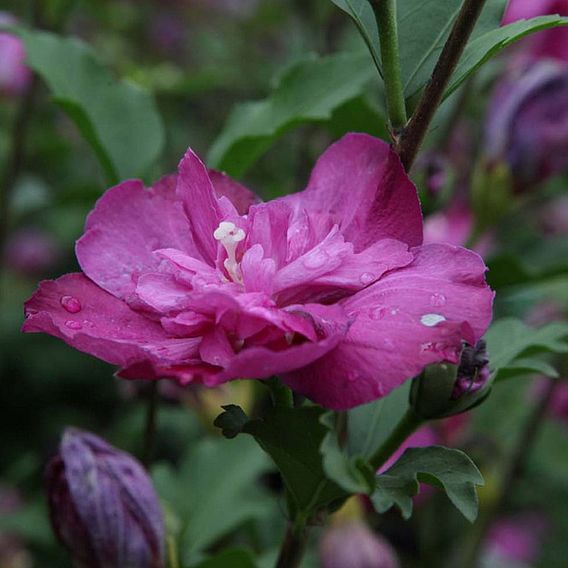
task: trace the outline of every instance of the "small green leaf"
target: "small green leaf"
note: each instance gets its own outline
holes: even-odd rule
[[[417,479],[409,477],[392,476],[387,474],[383,474],[377,478],[376,487],[371,499],[376,509],[379,513],[384,513],[394,505],[398,507],[404,519],[407,520],[411,517],[413,507],[412,498],[419,493],[419,483]]]
[[[235,437],[244,430],[242,429],[249,420],[249,418],[239,405],[234,405],[221,406],[225,411],[222,413],[215,419],[214,424],[216,427],[221,428],[223,436],[230,439]]]
[[[326,431],[325,427],[320,423],[323,409],[316,407],[289,408],[275,407],[263,419],[250,421],[242,431],[253,435],[261,447],[271,456],[281,473],[284,481],[298,509],[302,511],[310,511],[343,495],[342,491],[325,476],[319,449]]]
[[[191,567],[192,568],[257,568],[252,555],[248,551],[242,550],[225,550],[217,555]]]
[[[502,27],[497,27],[471,40],[466,47],[445,94],[445,97],[449,96],[465,79],[491,58],[508,46],[528,35],[539,31],[555,27],[568,25],[568,18],[553,15],[551,16],[542,16],[528,20],[521,20]]]
[[[138,176],[147,171],[160,154],[164,143],[164,132],[163,125],[152,96],[147,92],[133,84],[116,81],[111,74],[98,60],[90,47],[77,38],[63,38],[51,33],[24,29],[16,29],[25,44],[28,65],[45,80],[50,90],[54,100],[69,116],[75,123],[83,136],[93,148],[110,183],[115,183],[120,179]]]
[[[372,497],[372,501],[380,512],[384,512],[392,506],[397,505],[405,517],[409,517],[412,511],[412,497],[416,495],[418,481],[442,488],[456,508],[472,523],[477,516],[478,504],[476,486],[484,484],[484,480],[476,466],[466,454],[459,450],[446,448],[441,446],[431,446],[422,448],[408,448],[397,462],[382,475],[377,476],[377,488]]]
[[[377,23],[373,9],[368,0],[330,0],[337,6],[351,17],[368,48],[376,68],[382,77],[382,68],[379,44],[379,36]]]
[[[495,322],[485,335],[492,373],[492,377],[499,379],[502,371],[506,371],[505,376],[512,376],[512,369],[519,368],[524,372],[523,365],[527,366],[527,355],[530,355],[532,370],[539,372],[545,369],[549,375],[550,367],[539,362],[540,368],[535,367],[536,356],[540,353],[553,352],[559,353],[568,352],[568,324],[559,322],[552,323],[537,329],[531,328],[516,318],[505,318]],[[524,363],[517,363],[520,358]]]
[[[367,53],[340,53],[335,55],[317,58],[311,57],[294,65],[285,72],[277,86],[265,100],[237,105],[231,113],[221,133],[212,146],[208,159],[209,164],[236,177],[242,176],[251,165],[267,150],[274,141],[294,125],[305,122],[326,121],[330,119],[334,110],[349,101],[361,95],[367,85],[375,75]]]

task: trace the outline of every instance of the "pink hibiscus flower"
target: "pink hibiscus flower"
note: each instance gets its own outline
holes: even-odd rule
[[[484,280],[485,265],[477,254],[456,246],[442,244],[422,245],[422,219],[416,191],[389,145],[363,134],[350,134],[332,146],[320,157],[305,191],[265,203],[257,203],[252,193],[225,175],[209,171],[190,149],[182,159],[177,176],[167,177],[146,190],[140,181],[127,181],[105,192],[88,218],[84,235],[77,241],[76,254],[83,273],[68,274],[54,281],[45,281],[26,305],[24,331],[50,333],[78,349],[121,367],[119,375],[126,378],[173,378],[184,384],[195,382],[212,387],[237,378],[264,378],[278,373],[291,388],[325,406],[342,410],[383,396],[432,362],[458,362],[463,340],[474,345],[490,323],[493,294]]]

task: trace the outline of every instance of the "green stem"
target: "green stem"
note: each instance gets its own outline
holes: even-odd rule
[[[159,399],[158,388],[158,381],[153,381],[148,385],[147,400],[146,419],[144,437],[143,464],[148,469],[152,462],[154,457],[156,441],[157,413]]]
[[[511,492],[514,488],[515,482],[521,475],[530,452],[536,441],[542,425],[546,416],[546,412],[558,383],[555,379],[549,379],[548,385],[534,405],[517,439],[514,447],[505,463],[501,474],[496,497],[482,510],[479,518],[470,532],[464,546],[460,548],[460,565],[464,568],[477,568],[479,558],[487,533],[495,518],[500,512],[506,503]]]
[[[379,32],[380,47],[388,115],[391,127],[396,131],[404,127],[407,121],[404,93],[401,75],[396,14],[396,0],[374,0],[373,5]]]
[[[379,469],[393,454],[413,432],[426,422],[416,414],[410,407],[392,432],[382,445],[378,449],[369,461],[374,471]]]
[[[298,568],[305,553],[308,535],[307,529],[304,521],[297,521],[295,524],[289,523],[282,544],[275,568]]]
[[[409,171],[427,132],[431,122],[442,100],[448,84],[468,41],[485,4],[486,0],[464,0],[459,13],[434,69],[430,81],[426,86],[418,103],[416,109],[407,125],[400,134],[396,149],[406,170]]]

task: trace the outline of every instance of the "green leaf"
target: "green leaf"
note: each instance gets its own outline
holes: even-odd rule
[[[370,53],[378,72],[382,77],[382,68],[379,41],[379,36],[377,23],[373,9],[368,0],[330,0],[337,6],[351,17],[360,33]]]
[[[110,183],[115,183],[120,179],[138,176],[147,171],[160,154],[164,144],[164,129],[152,96],[147,92],[132,84],[116,81],[111,74],[97,59],[91,47],[76,38],[63,38],[51,33],[32,30],[17,29],[18,33],[24,42],[29,66],[44,79],[50,90],[54,100],[73,120],[83,136],[93,148]]]
[[[367,53],[341,53],[335,55],[302,61],[288,69],[272,93],[264,100],[239,104],[231,113],[221,133],[212,146],[208,159],[210,166],[224,171],[236,177],[242,176],[251,165],[267,150],[274,141],[292,127],[303,122],[325,121],[330,119],[334,110],[349,101],[361,95],[367,85],[375,75]]]
[[[269,469],[270,464],[253,441],[246,437],[239,437],[233,440],[207,438],[193,446],[183,460],[178,472],[163,463],[153,468],[153,478],[159,495],[176,514],[182,524],[179,547],[185,564],[219,539],[249,519],[263,516],[271,503],[258,485],[258,477]]]
[[[340,448],[332,413],[325,414],[321,420],[322,424],[327,427],[328,431],[322,442],[320,450],[323,457],[323,464],[326,475],[346,491],[353,493],[371,493],[375,488],[374,473],[367,461],[386,439],[407,410],[410,385],[410,380],[384,398],[365,405],[360,406],[347,412],[347,435],[345,447]]]
[[[251,420],[242,426],[241,432],[252,435],[258,443],[271,457],[281,473],[284,482],[296,508],[301,511],[310,512],[325,504],[343,496],[343,492],[326,478],[319,449],[327,430],[320,422],[324,410],[318,407],[306,407],[296,408],[274,407],[261,419]],[[222,425],[232,418],[225,411],[215,422]],[[230,409],[229,414],[235,410]]]
[[[372,501],[379,512],[384,512],[394,505],[398,506],[405,518],[410,517],[412,510],[412,497],[418,493],[418,482],[426,483],[443,489],[454,506],[472,523],[477,516],[478,504],[476,486],[483,485],[484,480],[476,466],[466,454],[459,450],[446,448],[441,446],[432,446],[421,448],[408,448],[397,462],[382,475],[377,476],[377,488],[372,497]]]
[[[429,78],[456,16],[459,11],[461,3],[454,0],[424,0],[420,2],[409,0],[398,0],[397,5],[397,16],[399,32],[401,71],[405,95],[409,97],[420,89]]]
[[[485,335],[493,378],[500,379],[503,371],[505,376],[511,376],[514,368],[518,368],[523,373],[527,367],[527,355],[530,355],[530,369],[539,372],[545,369],[549,375],[550,370],[549,366],[535,363],[537,354],[549,352],[563,353],[568,351],[568,324],[557,322],[546,325],[538,329],[531,328],[518,319],[512,318],[504,318],[494,323]]]
[[[217,417],[214,422],[214,426],[221,428],[223,436],[229,439],[232,439],[242,432],[244,427],[249,420],[249,418],[239,405],[231,405],[222,406],[225,412],[224,412]]]
[[[226,550],[213,557],[191,567],[194,568],[256,568],[256,565],[252,556],[248,551],[242,550]]]
[[[546,361],[529,357],[516,359],[506,367],[500,370],[499,375],[499,380],[503,380],[512,377],[524,374],[537,374],[546,376],[552,378],[559,378],[559,373],[552,365]]]
[[[568,25],[568,18],[554,15],[550,16],[542,16],[528,20],[521,20],[505,26],[490,30],[469,42],[456,69],[444,97],[449,96],[464,80],[486,62],[506,47],[532,33],[555,27]]]
[[[321,445],[320,450],[323,457],[323,465],[326,475],[337,483],[341,488],[350,493],[372,493],[375,486],[374,477],[374,473],[368,464],[358,456],[353,456],[342,450],[339,445],[333,418],[333,413],[326,413],[321,420],[322,424],[327,427],[329,431],[324,438]]]
[[[378,448],[387,438],[408,409],[409,393],[412,381],[406,381],[402,386],[394,390],[387,396],[374,402],[356,407],[348,412],[348,439],[347,444],[349,451],[352,455],[358,455],[365,458],[370,458]]]

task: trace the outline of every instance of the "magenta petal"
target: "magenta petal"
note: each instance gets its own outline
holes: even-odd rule
[[[210,169],[208,172],[216,194],[219,197],[224,196],[229,199],[239,214],[243,215],[247,214],[250,207],[254,204],[260,201],[259,197],[250,190],[230,177],[225,173]]]
[[[217,254],[217,243],[213,235],[223,217],[212,182],[205,166],[194,152],[190,148],[181,161],[178,168],[177,191],[178,198],[183,202],[184,208],[190,223],[192,235],[199,250],[205,261],[212,265],[215,261]]]
[[[309,213],[331,215],[333,222],[337,223],[346,240],[353,243],[356,252],[361,251],[377,241],[386,238],[396,239],[414,247],[422,243],[422,217],[415,187],[406,174],[398,157],[388,144],[380,140],[364,134],[348,134],[325,151],[316,164],[306,190],[289,198],[299,210],[306,209]]]
[[[326,407],[337,409],[346,409],[387,395],[390,391],[417,374],[428,364],[444,361],[457,362],[462,340],[473,343],[484,333],[491,319],[493,294],[484,282],[485,265],[476,254],[461,248],[448,245],[429,245],[415,249],[415,261],[409,266],[389,273],[376,283],[342,302],[349,316],[356,318],[343,342],[325,357],[313,364],[285,377],[286,384]]]
[[[45,281],[41,283],[38,290],[25,304],[26,319],[23,326],[23,332],[44,332],[59,338],[78,350],[85,352],[115,365],[126,366],[134,362],[153,357],[149,352],[156,350],[159,344],[169,341],[159,324],[131,310],[126,304],[100,288],[80,273],[72,273],[53,281]]]
[[[163,260],[152,253],[156,249],[173,247],[189,254],[195,254],[187,219],[180,203],[175,200],[174,177],[168,177],[160,181],[152,188],[145,188],[139,180],[127,181],[110,189],[98,200],[95,208],[88,217],[84,235],[77,241],[76,252],[79,263],[85,274],[102,288],[119,298],[128,299],[136,287],[136,280],[141,273],[158,271]]]
[[[298,345],[291,345],[287,348],[276,350],[261,346],[255,346],[247,347],[231,358],[220,373],[209,377],[203,382],[209,386],[214,386],[235,378],[253,378],[268,377],[274,374],[285,373],[300,368],[317,360],[336,347],[345,336],[349,323],[344,311],[338,306],[307,305],[302,306],[303,313],[312,318],[318,333],[318,340],[314,342],[308,341]]]

